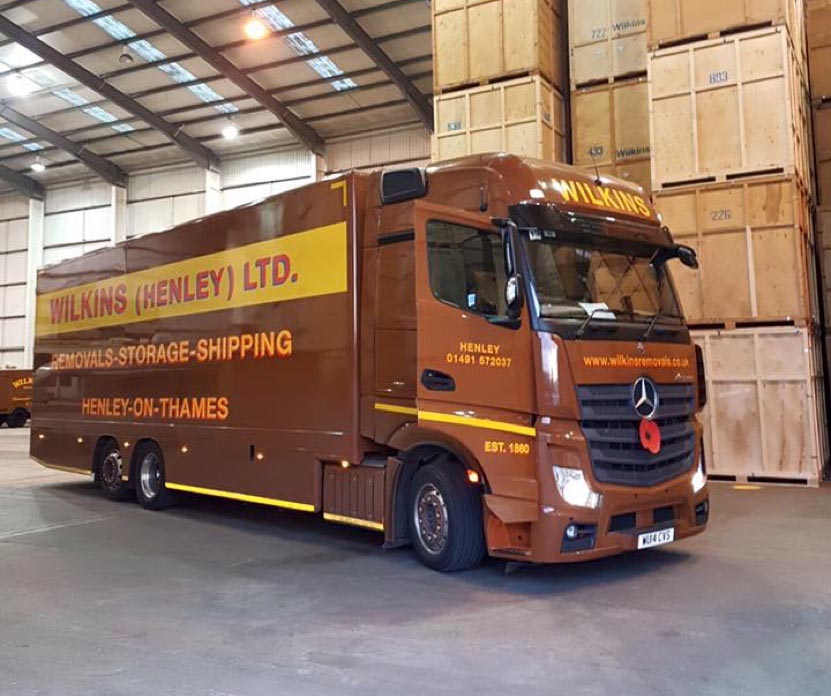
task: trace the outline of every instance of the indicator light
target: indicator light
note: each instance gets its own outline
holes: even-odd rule
[[[79,437],[78,436],[77,441],[81,445],[84,441],[83,437]]]
[[[264,454],[262,452],[258,452],[256,455],[256,459],[261,462],[264,458]]]
[[[350,464],[347,460],[341,460],[340,464],[342,468],[347,469],[345,468],[349,468]]]
[[[467,469],[467,475],[468,481],[473,484],[477,484],[480,483],[480,477],[479,473],[471,469]]]
[[[185,445],[184,444],[181,448],[181,452],[183,453],[187,453],[189,451],[187,446]]]

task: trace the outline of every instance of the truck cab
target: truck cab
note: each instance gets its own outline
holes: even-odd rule
[[[544,563],[588,560],[669,543],[704,531],[710,513],[700,424],[695,417],[706,401],[701,354],[692,343],[669,272],[671,264],[698,265],[693,249],[676,245],[643,191],[630,183],[550,163],[497,154],[471,157],[419,170],[388,172],[370,181],[364,227],[362,413],[363,435],[394,452],[388,475],[391,504],[385,529],[387,545],[411,541],[423,562],[442,571],[470,567],[486,554],[509,560]]]

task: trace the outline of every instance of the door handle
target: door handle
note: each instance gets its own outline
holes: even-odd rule
[[[428,389],[434,391],[455,391],[456,385],[453,377],[444,373],[434,370],[426,369],[422,372],[421,379],[421,383]]]

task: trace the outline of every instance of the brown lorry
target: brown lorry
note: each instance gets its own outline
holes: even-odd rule
[[[322,514],[329,521],[378,530],[389,548],[411,543],[424,563],[441,571],[472,567],[485,556],[540,563],[586,560],[663,544],[703,531],[710,513],[697,412],[705,402],[702,358],[691,343],[666,264],[697,265],[693,250],[675,245],[640,188],[618,180],[594,178],[568,167],[506,155],[487,155],[416,169],[344,175],[48,267],[39,274],[32,455],[44,465],[91,475],[113,500],[134,497],[147,508],[164,508],[180,490]]]
[[[24,426],[30,416],[33,377],[31,370],[10,369],[0,369],[0,424],[5,423],[11,428],[19,428]]]

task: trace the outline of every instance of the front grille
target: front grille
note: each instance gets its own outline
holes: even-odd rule
[[[692,421],[695,405],[695,394],[693,385],[656,385],[660,401],[655,420],[661,431],[661,450],[656,456],[644,449],[640,442],[639,428],[640,418],[634,411],[630,385],[601,385],[578,387],[582,419],[581,424],[588,443],[594,474],[598,482],[634,486],[652,486],[671,479],[691,469],[694,463],[695,437]]]

